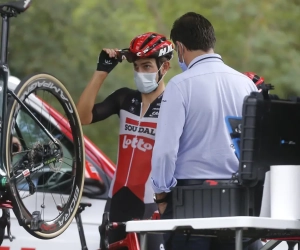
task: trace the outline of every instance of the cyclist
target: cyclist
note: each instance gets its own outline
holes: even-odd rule
[[[173,56],[173,44],[160,34],[152,32],[150,32],[137,36],[131,41],[130,46],[124,55],[128,62],[132,62],[134,69],[134,80],[137,90],[124,87],[117,90],[107,97],[104,101],[95,104],[96,96],[103,83],[108,75],[119,62],[118,58],[120,53],[119,49],[103,49],[100,54],[97,65],[97,69],[80,97],[77,107],[82,124],[85,125],[103,120],[116,113],[120,119],[120,124],[118,158],[116,171],[112,181],[109,193],[109,198],[106,204],[105,211],[109,211],[110,215],[109,217],[110,221],[126,221],[134,219],[141,219],[150,218],[153,212],[157,210],[157,206],[153,201],[153,192],[150,181],[152,149],[154,144],[156,125],[163,93],[165,87],[163,79],[170,67],[170,61]],[[113,243],[126,237],[125,229],[112,230],[108,240]],[[155,236],[155,240],[149,239],[149,244],[148,249],[160,249],[163,240],[161,236]]]

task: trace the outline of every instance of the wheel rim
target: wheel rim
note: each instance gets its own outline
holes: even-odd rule
[[[49,152],[53,152],[55,147],[54,143],[50,140],[32,118],[15,102],[12,107],[13,113],[9,129],[12,135],[20,141],[22,145],[22,151],[12,155],[8,154],[7,165],[10,166],[10,173],[11,177],[20,175],[25,169],[18,162],[25,155],[30,155],[29,160],[32,163],[24,167],[31,170],[38,169],[30,175],[30,182],[23,175],[16,180],[14,188],[16,192],[23,214],[27,219],[31,218],[33,211],[40,211],[42,221],[39,226],[39,231],[33,232],[29,224],[25,229],[31,233],[44,237],[54,237],[64,231],[73,218],[81,197],[83,181],[83,171],[81,167],[84,161],[83,146],[81,138],[81,127],[78,131],[78,119],[71,114],[70,108],[77,114],[73,103],[63,87],[58,84],[56,78],[42,77],[35,77],[27,81],[23,86],[16,90],[20,99],[28,104],[35,115],[56,139],[61,146],[61,154],[41,156],[39,151],[43,151],[48,147],[50,148]],[[30,196],[30,188],[33,184],[37,191]],[[57,209],[57,205],[65,205],[61,212]],[[38,168],[39,161],[46,165],[42,167]],[[50,106],[56,108],[57,112],[52,111]],[[8,139],[8,146],[11,147],[11,139]],[[68,131],[70,127],[71,133]],[[73,138],[77,139],[69,141]],[[32,167],[33,162],[35,167]]]

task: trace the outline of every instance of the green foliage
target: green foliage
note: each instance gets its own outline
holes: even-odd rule
[[[283,97],[289,94],[300,94],[300,86],[297,82],[300,77],[300,53],[300,23],[300,2],[296,0],[285,1],[279,0],[252,1],[240,0],[223,1],[219,0],[187,0],[183,1],[175,0],[87,0],[83,1],[75,0],[33,0],[31,7],[23,14],[11,20],[11,29],[10,52],[9,56],[11,73],[17,77],[22,78],[29,74],[45,71],[58,77],[66,86],[76,102],[91,76],[95,68],[98,55],[102,47],[115,48],[126,48],[134,36],[149,31],[156,31],[169,36],[170,30],[175,19],[189,11],[194,11],[202,14],[208,18],[214,25],[217,37],[216,53],[220,53],[227,64],[240,71],[254,71],[276,86],[276,93]],[[84,127],[84,131],[112,160],[116,160],[118,137],[118,117],[116,116],[99,123]],[[132,64],[123,62],[108,77],[98,96],[98,101],[102,100],[113,91],[123,86],[134,87],[132,70]],[[173,76],[180,72],[176,54],[172,62],[172,68],[165,78],[166,82]]]

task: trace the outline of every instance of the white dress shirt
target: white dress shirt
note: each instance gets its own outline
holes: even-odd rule
[[[176,186],[178,179],[230,179],[233,173],[238,170],[238,160],[234,153],[234,149],[231,146],[232,142],[225,121],[225,116],[242,116],[242,108],[244,97],[257,90],[256,86],[248,77],[224,64],[219,54],[207,54],[195,58],[189,65],[186,71],[172,78],[166,87],[160,109],[152,158],[152,170],[151,174],[152,184],[155,193],[170,192],[170,188]]]

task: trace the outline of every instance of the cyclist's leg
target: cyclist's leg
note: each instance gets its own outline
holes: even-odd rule
[[[133,194],[129,188],[123,186],[117,193],[112,196],[109,213],[109,218],[111,222],[125,222],[134,219],[142,219],[144,214],[145,205],[138,197]],[[119,228],[111,231],[109,235],[109,242],[111,243],[122,240],[126,237],[126,232],[125,228]]]
[[[164,245],[164,241],[163,234],[148,234],[147,237],[147,249],[159,250],[163,250],[165,249]],[[149,219],[157,209],[157,204],[155,203],[151,203],[149,204],[145,204],[145,213],[143,219]]]
[[[145,204],[134,194],[126,187],[122,187],[112,198],[112,199],[107,202],[106,209],[110,214],[110,221],[115,222],[128,221],[134,219],[149,219],[157,209],[157,205],[155,203],[149,204]],[[156,235],[148,235],[148,249],[159,250],[164,250],[163,241],[163,235],[158,234]],[[109,242],[111,243],[122,240],[126,237],[126,232],[124,228],[119,228],[111,231],[109,235]]]

